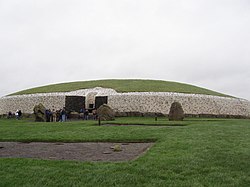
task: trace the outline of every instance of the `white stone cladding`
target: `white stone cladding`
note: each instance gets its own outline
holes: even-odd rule
[[[67,92],[33,94],[12,96],[8,96],[0,98],[0,114],[4,114],[9,111],[13,112],[20,108],[25,113],[32,113],[35,105],[42,103],[47,108],[53,109],[51,108],[59,109],[65,106],[65,96],[83,96],[90,99],[85,101],[88,103],[93,103],[94,96],[108,96],[108,105],[117,112],[130,112],[153,113],[159,113],[168,114],[171,104],[175,101],[180,102],[186,114],[201,114],[224,115],[237,115],[250,117],[250,102],[247,100],[236,98],[213,96],[197,94],[189,94],[165,92],[140,92],[122,93],[118,93],[113,89],[97,87],[92,89],[85,89]]]
[[[60,109],[64,107],[65,105],[65,96],[63,95],[59,95],[47,94],[49,95],[43,94],[31,94],[33,95],[28,95],[12,96],[4,97],[0,99],[0,114],[5,114],[9,111],[14,112],[18,109],[18,110],[22,110],[23,113],[33,113],[33,110],[34,106],[40,104],[38,103],[42,103],[46,108],[53,110],[51,109]]]
[[[114,109],[118,112],[135,112],[148,113],[146,112],[168,114],[171,104],[175,101],[180,102],[186,114],[201,114],[224,115],[231,115],[250,116],[250,102],[246,100],[242,99],[234,98],[223,97],[203,95],[199,94],[191,94],[171,93],[161,92],[159,93],[154,92],[150,93],[128,93],[112,95],[108,97],[108,105]]]
[[[96,97],[97,96],[103,96],[103,95],[105,96],[117,94],[117,93],[114,89],[106,88],[99,87],[95,87],[95,88],[88,89],[84,89],[68,92],[63,93],[66,95],[82,96],[87,96],[89,94],[93,93],[97,93]]]

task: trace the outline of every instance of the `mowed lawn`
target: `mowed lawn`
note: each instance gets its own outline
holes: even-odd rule
[[[103,187],[122,186],[126,187],[159,186],[229,186],[250,187],[250,120],[214,119],[197,119],[191,118],[181,122],[170,122],[164,118],[158,118],[158,122],[151,118],[137,118],[118,118],[112,123],[129,124],[138,124],[137,126],[98,126],[96,121],[80,121],[61,123],[36,123],[30,120],[19,120],[21,121],[2,119],[0,121],[0,141],[22,141],[77,142],[132,142],[155,141],[155,144],[147,153],[135,160],[127,162],[88,162],[66,161],[41,160],[33,159],[17,159],[0,158],[0,186],[77,186]]]

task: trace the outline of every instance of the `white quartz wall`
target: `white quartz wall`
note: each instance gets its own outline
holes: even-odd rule
[[[62,92],[46,93],[30,94],[11,96],[7,96],[0,98],[0,115],[2,114],[6,114],[8,111],[15,112],[17,109],[22,110],[23,113],[33,113],[33,109],[35,105],[41,103],[47,108],[52,110],[53,109],[60,109],[64,107],[65,105],[65,97],[68,96],[90,96],[94,94],[105,95],[115,94],[118,93],[114,90],[109,88],[95,87],[96,88],[88,89],[84,89],[68,92]],[[89,97],[90,99],[85,103],[93,103],[93,97]]]
[[[54,109],[59,109],[65,106],[65,95],[90,96],[90,95],[103,96],[108,96],[108,105],[117,112],[130,112],[153,113],[159,113],[168,114],[171,105],[175,100],[181,103],[186,114],[202,114],[225,115],[237,115],[250,117],[250,102],[244,99],[224,97],[212,96],[196,94],[188,94],[164,92],[143,92],[121,93],[117,93],[115,90],[102,88],[98,87],[99,88],[88,89],[62,93],[33,94],[28,95],[10,96],[0,98],[0,114],[4,114],[9,111],[13,112],[19,109],[26,113],[32,113],[35,105],[42,103],[47,108]]]
[[[38,103],[42,103],[46,108],[53,110],[51,109],[60,109],[64,107],[65,105],[65,96],[61,95],[60,96],[52,95],[48,96],[44,95],[27,95],[25,96],[19,96],[5,97],[0,99],[0,114],[5,114],[9,111],[14,112],[18,109],[22,111],[24,113],[33,113],[33,110],[34,106],[40,104]]]
[[[108,103],[115,111],[120,112],[140,112],[144,113],[147,112],[168,114],[171,104],[175,101],[180,102],[183,107],[185,114],[203,114],[226,115],[233,115],[250,116],[250,102],[246,100],[234,98],[219,97],[215,96],[198,95],[188,94],[180,94],[148,93],[132,93],[130,94],[122,94],[112,95],[108,97]]]

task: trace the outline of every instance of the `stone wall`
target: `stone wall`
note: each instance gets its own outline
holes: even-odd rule
[[[223,115],[243,116],[250,117],[250,102],[244,99],[224,97],[212,96],[196,94],[188,94],[164,92],[143,92],[121,93],[117,93],[115,90],[102,88],[94,88],[92,89],[87,89],[70,92],[60,93],[35,94],[15,96],[9,96],[0,98],[0,114],[4,114],[9,111],[13,112],[20,108],[25,113],[32,113],[35,105],[42,103],[47,108],[53,109],[51,108],[59,109],[65,107],[65,96],[91,96],[88,103],[93,100],[92,95],[101,96],[108,96],[108,105],[115,110],[114,111],[119,113],[126,112],[149,113],[157,113],[168,114],[171,105],[175,100],[181,103],[185,113],[195,115],[200,114]]]
[[[224,115],[230,115],[250,116],[250,102],[246,100],[235,98],[220,97],[216,96],[211,96],[195,94],[189,94],[167,93],[132,93],[128,94],[120,94],[112,95],[108,97],[108,104],[117,112],[130,112],[153,113],[159,113],[168,114],[171,104],[175,101],[180,102],[184,110],[185,114],[201,114]]]
[[[33,113],[33,109],[35,105],[41,103],[47,108],[52,110],[53,108],[57,110],[63,108],[65,105],[65,97],[68,96],[85,96],[85,98],[88,94],[90,96],[97,93],[103,95],[108,95],[117,93],[115,90],[107,88],[95,87],[97,88],[88,89],[84,89],[68,92],[43,93],[33,94],[20,95],[12,96],[7,96],[0,98],[0,115],[2,114],[6,114],[8,111],[15,112],[17,109],[22,110],[23,113]],[[85,103],[89,104],[90,103],[95,103],[92,101],[94,97],[89,97],[89,100],[85,99]],[[86,108],[88,107],[87,105]]]
[[[52,110],[53,109],[60,109],[64,107],[65,105],[65,96],[63,95],[51,95],[31,94],[33,95],[13,96],[0,98],[0,114],[5,114],[9,111],[14,112],[18,109],[18,110],[22,110],[23,113],[33,113],[33,110],[34,106],[40,103],[41,103],[47,108]]]

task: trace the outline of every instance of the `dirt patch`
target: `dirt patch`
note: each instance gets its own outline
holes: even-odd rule
[[[174,127],[178,127],[187,126],[187,124],[102,124],[102,126],[134,126],[149,127],[160,127],[164,128],[169,127],[167,128],[171,127],[169,128]]]
[[[0,142],[0,158],[29,158],[51,160],[64,160],[87,161],[127,161],[135,159],[139,156],[147,151],[154,143],[100,143],[102,142],[96,143],[93,142],[89,143],[56,143],[34,142],[29,143],[13,142]]]

